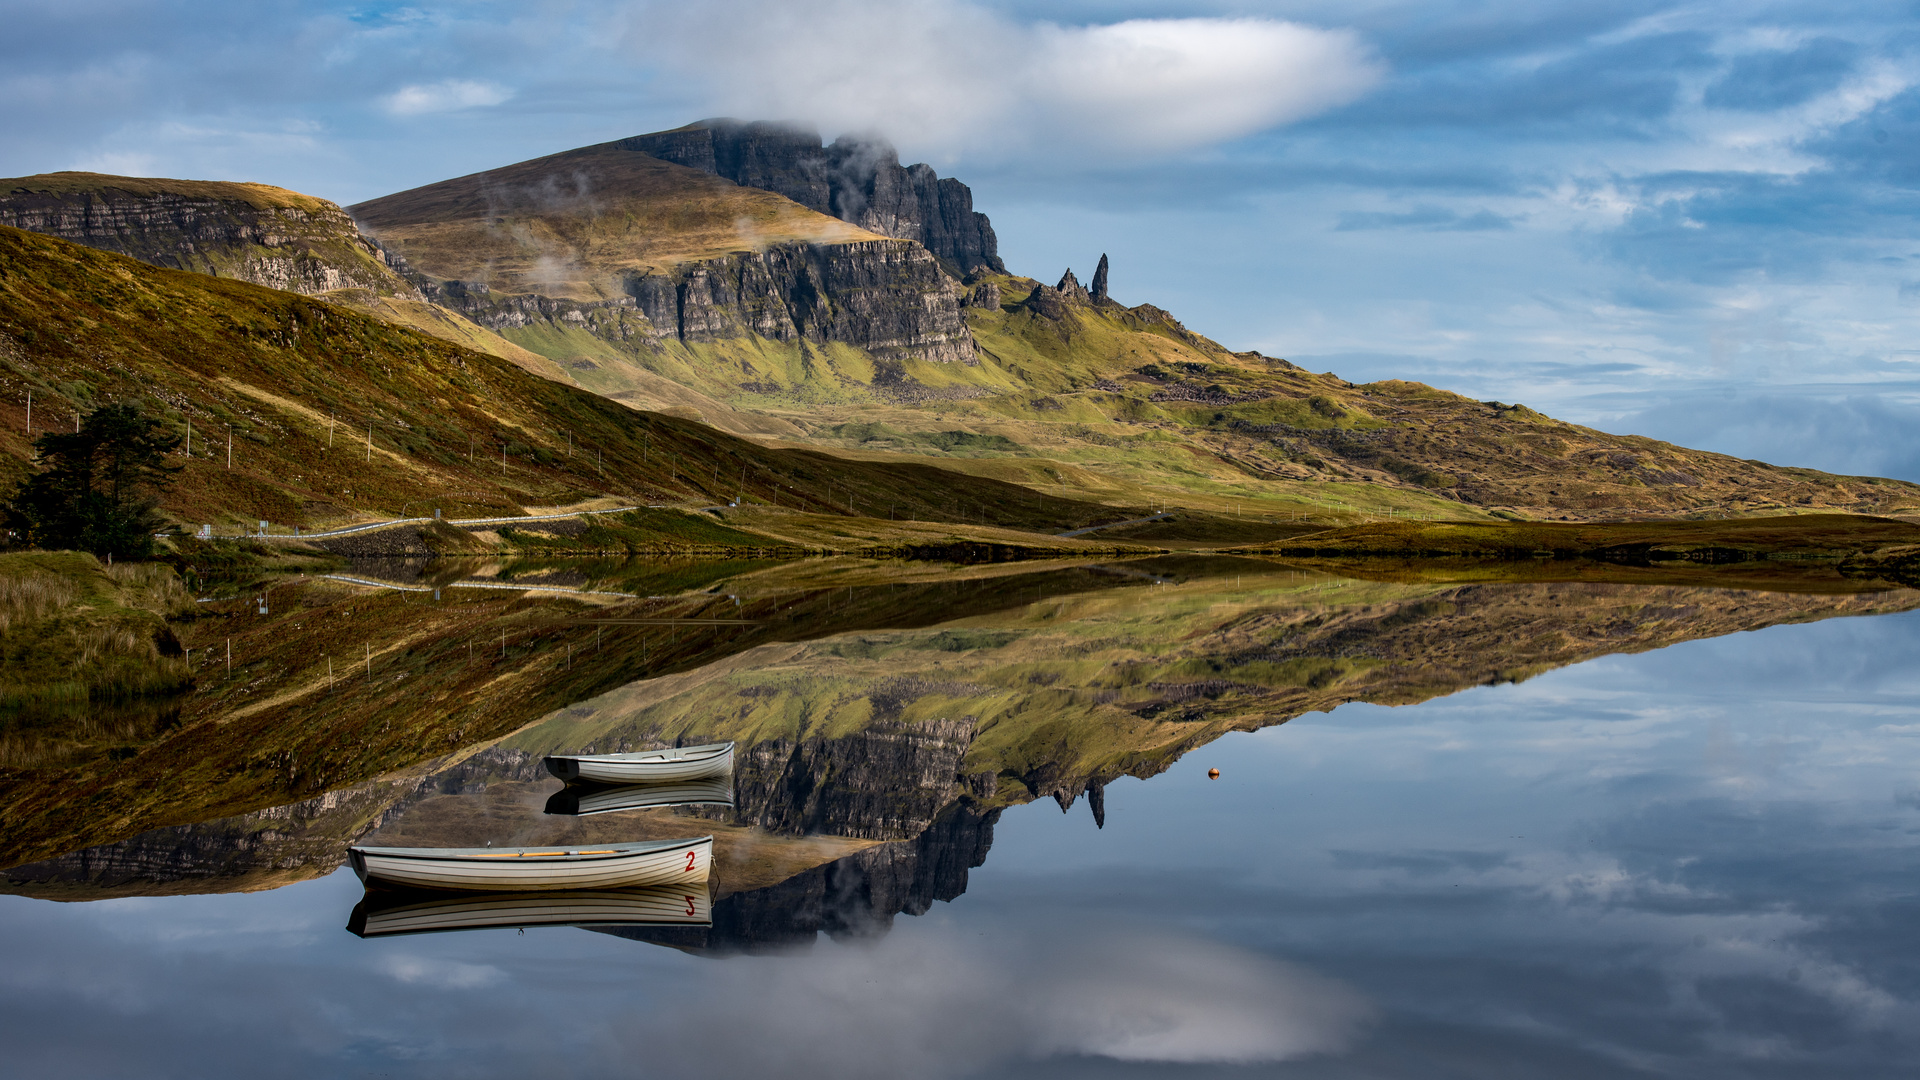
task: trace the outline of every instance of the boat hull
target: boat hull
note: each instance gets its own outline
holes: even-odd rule
[[[355,907],[346,928],[361,938],[491,928],[563,925],[578,926],[711,926],[711,900],[705,883],[687,887],[662,886],[615,890],[575,890],[545,893],[435,893],[370,891]]]
[[[509,892],[598,889],[705,884],[712,863],[712,837],[696,839],[574,848],[458,849],[350,847],[350,862],[361,880],[412,888]]]
[[[608,784],[683,782],[732,775],[734,748],[733,743],[626,754],[598,755],[555,755],[546,757],[543,762],[550,773],[563,781],[582,780]]]
[[[608,786],[571,784],[552,795],[545,806],[545,813],[552,815],[581,816],[618,811],[682,805],[734,805],[734,791],[731,776],[676,783]]]

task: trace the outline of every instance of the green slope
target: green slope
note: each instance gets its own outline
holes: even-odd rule
[[[1053,531],[1115,512],[1058,498],[1039,503],[1020,487],[915,463],[889,465],[843,460],[818,452],[769,449],[687,420],[631,410],[587,391],[536,377],[506,361],[311,298],[226,279],[168,270],[43,236],[0,227],[0,485],[10,486],[28,468],[27,398],[32,393],[34,432],[72,423],[75,415],[109,401],[138,401],[194,437],[181,480],[162,508],[182,522],[223,524],[261,520],[310,526],[440,507],[449,515],[605,500],[703,505],[743,496],[752,502],[840,515],[891,505],[924,521],[963,521]]]

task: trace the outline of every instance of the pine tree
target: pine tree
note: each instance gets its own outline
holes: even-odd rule
[[[4,504],[6,525],[16,543],[39,548],[81,550],[124,558],[148,558],[153,552],[152,533],[165,523],[157,511],[157,496],[171,484],[180,467],[166,464],[166,458],[182,440],[134,405],[116,404],[101,407],[83,419],[79,432],[43,434],[35,443],[41,470],[24,480],[10,501]]]

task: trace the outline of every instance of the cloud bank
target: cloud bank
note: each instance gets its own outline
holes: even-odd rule
[[[1088,26],[1014,22],[986,9],[950,0],[840,0],[805,6],[759,0],[727,0],[677,12],[649,2],[634,9],[628,39],[643,58],[673,70],[723,112],[750,118],[802,118],[830,132],[875,131],[939,158],[1011,155],[1039,148],[1097,156],[1150,154],[1213,144],[1312,116],[1356,99],[1381,80],[1385,69],[1357,34],[1265,18],[1151,18]]]

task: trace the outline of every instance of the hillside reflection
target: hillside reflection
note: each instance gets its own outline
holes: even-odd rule
[[[1774,625],[1920,608],[1916,592],[1819,594],[1640,584],[1364,582],[1244,559],[1165,558],[1106,565],[891,567],[848,562],[671,569],[554,564],[503,577],[496,568],[406,564],[355,569],[360,583],[315,579],[276,585],[270,618],[215,612],[189,632],[196,644],[232,635],[242,671],[206,682],[178,718],[117,754],[11,771],[5,779],[9,890],[56,900],[266,889],[338,870],[348,844],[524,846],[716,835],[710,925],[605,928],[605,932],[704,953],[759,952],[832,937],[870,937],[965,890],[1005,808],[1047,797],[1066,810],[1087,795],[1087,830],[1104,825],[1103,787],[1122,776],[1151,777],[1212,739],[1356,701],[1401,705],[1592,659]],[[540,766],[546,753],[609,752],[723,740],[740,744],[731,800],[709,791],[694,805],[646,807],[564,788]],[[358,675],[317,678],[318,659],[368,655]]]

